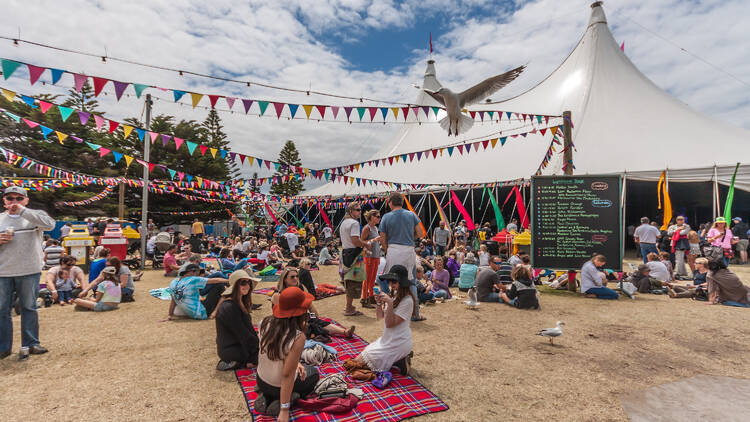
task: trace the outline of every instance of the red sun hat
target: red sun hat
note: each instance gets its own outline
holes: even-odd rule
[[[297,287],[287,287],[280,293],[278,302],[273,308],[273,315],[277,318],[289,318],[299,316],[307,312],[315,297]]]

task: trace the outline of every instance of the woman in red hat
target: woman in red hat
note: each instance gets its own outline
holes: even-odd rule
[[[319,379],[319,374],[314,366],[300,364],[300,357],[305,344],[308,319],[308,310],[314,299],[312,295],[303,291],[297,287],[287,287],[281,293],[273,309],[273,316],[266,317],[262,322],[259,330],[260,344],[257,372],[257,384],[260,391],[254,405],[255,410],[266,415],[277,416],[279,421],[288,421],[292,402],[311,393]]]

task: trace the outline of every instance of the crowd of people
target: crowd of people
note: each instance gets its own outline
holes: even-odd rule
[[[512,252],[504,245],[489,247],[492,231],[488,223],[470,231],[463,221],[450,230],[443,221],[428,234],[417,215],[404,208],[404,197],[394,192],[387,199],[387,214],[377,209],[364,210],[359,202],[350,203],[338,230],[317,224],[258,226],[229,237],[208,233],[202,222],[194,220],[188,237],[174,232],[159,262],[169,280],[170,300],[166,318],[216,319],[217,370],[256,368],[259,394],[255,409],[285,420],[294,401],[313,391],[321,376],[309,362],[307,349],[324,346],[335,336],[352,337],[356,326],[343,327],[320,315],[312,300],[340,293],[346,294],[343,316],[357,317],[372,309],[375,317],[383,322],[383,335],[343,366],[351,373],[385,387],[394,368],[405,375],[410,370],[412,350],[410,323],[426,320],[420,307],[453,300],[464,293],[480,302],[504,304],[519,309],[541,309],[539,271],[532,269],[530,256],[522,250]],[[78,309],[100,312],[117,310],[123,302],[134,301],[136,275],[106,248],[97,248],[87,275],[53,238],[40,247],[43,232],[52,229],[56,222],[44,212],[27,208],[28,196],[23,188],[10,187],[2,193],[6,210],[0,217],[0,358],[9,356],[12,344],[11,298],[17,295],[21,310],[22,339],[21,360],[47,351],[39,342],[36,309],[42,267],[47,268],[44,293],[61,306],[73,305]],[[631,273],[618,276],[607,268],[607,257],[596,253],[580,269],[580,292],[587,297],[618,300],[620,294],[607,286],[612,282],[631,283],[639,293],[664,293],[673,298],[704,298],[708,303],[747,307],[750,291],[727,266],[735,251],[741,264],[747,260],[747,226],[737,217],[731,230],[722,217],[694,231],[680,215],[663,231],[646,219],[632,233],[644,262]],[[254,304],[251,295],[262,275],[278,275],[278,283],[269,299],[272,314],[261,321],[258,332],[253,328],[252,311],[263,304]],[[312,270],[321,266],[337,266],[341,285],[315,282]],[[156,227],[150,221],[149,256],[156,262]],[[555,278],[553,288],[579,282],[566,276]],[[520,230],[515,219],[508,229]]]

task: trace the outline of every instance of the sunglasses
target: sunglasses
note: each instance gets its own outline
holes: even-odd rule
[[[249,280],[239,280],[238,283],[241,287],[247,286],[251,284]]]
[[[4,199],[10,202],[16,201],[14,202],[19,202],[23,201],[26,197],[20,196],[5,196]]]
[[[361,208],[358,208],[356,209],[351,210],[357,212],[361,211]]]
[[[289,275],[288,278],[295,279],[299,278],[298,277],[298,275]]]
[[[496,265],[501,265],[502,263],[503,262],[494,261],[492,262]]]

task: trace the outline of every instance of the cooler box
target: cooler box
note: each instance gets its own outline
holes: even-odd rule
[[[76,265],[82,268],[83,271],[87,273],[89,265],[89,257],[91,252],[91,248],[95,245],[95,240],[89,233],[86,225],[73,225],[69,234],[63,241],[62,245],[66,250],[66,254],[76,258]]]
[[[108,224],[105,229],[104,235],[100,237],[99,245],[109,249],[111,252],[110,256],[115,256],[122,260],[126,259],[128,243],[128,238],[124,235],[120,225],[118,224]]]

